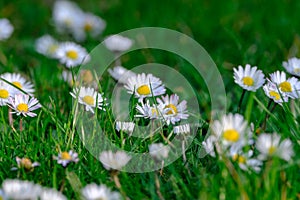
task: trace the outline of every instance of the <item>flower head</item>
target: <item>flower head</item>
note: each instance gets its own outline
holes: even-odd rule
[[[48,35],[43,35],[43,36],[37,39],[35,43],[35,48],[37,52],[50,58],[57,58],[57,54],[56,52],[59,46],[59,42],[55,40],[52,36]]]
[[[33,84],[29,81],[24,78],[21,74],[17,73],[5,73],[1,75],[0,74],[0,78],[1,78],[5,80],[15,86],[11,86],[11,96],[13,96],[16,94],[23,94],[22,90],[23,91],[27,94],[31,96],[33,95],[34,91]]]
[[[40,195],[40,200],[67,200],[67,199],[62,193],[55,190],[56,189],[43,188]]]
[[[148,101],[147,99],[146,103],[141,102],[141,105],[138,104],[136,107],[138,114],[135,115],[135,117],[142,117],[148,119],[162,119],[164,112],[166,112],[164,108],[166,107],[162,104],[156,105],[150,105],[149,99]]]
[[[9,102],[9,98],[13,96],[12,95],[13,90],[12,86],[11,86],[3,81],[0,80],[0,106],[5,106]]]
[[[165,146],[164,144],[160,143],[154,143],[149,145],[149,152],[152,157],[157,160],[162,160],[168,157],[169,152],[170,150],[169,146]]]
[[[10,37],[14,30],[14,28],[8,19],[4,18],[3,18],[1,19],[0,20],[0,41],[8,39]]]
[[[173,130],[175,134],[189,134],[190,132],[190,124],[182,124],[184,125],[174,126]]]
[[[276,85],[276,84],[268,80],[267,84],[264,85],[263,88],[264,91],[267,96],[275,102],[279,104],[280,105],[282,105],[282,102],[288,102],[288,98],[286,94],[285,93],[281,93],[277,86]]]
[[[105,169],[110,170],[114,169],[115,170],[120,170],[130,161],[131,157],[132,156],[127,155],[126,153],[122,151],[118,151],[115,153],[114,153],[111,151],[103,151],[100,155],[100,160],[103,165]]]
[[[131,135],[135,127],[135,123],[131,122],[125,122],[117,121],[116,124],[116,130],[119,131],[127,132],[130,136]]]
[[[89,200],[103,199],[108,200],[118,200],[122,198],[118,192],[113,192],[103,184],[99,185],[92,183],[93,184],[86,185],[81,191],[81,193],[84,199]]]
[[[64,152],[60,152],[57,157],[54,157],[55,160],[57,160],[57,163],[60,164],[64,167],[65,167],[70,163],[72,162],[77,163],[79,161],[78,154],[75,152],[71,150],[69,152],[65,151]]]
[[[104,40],[104,45],[110,50],[114,52],[120,52],[128,50],[131,46],[132,46],[133,42],[132,40],[126,37],[120,36],[122,35],[112,35],[108,37]]]
[[[283,62],[283,66],[290,74],[300,77],[300,59],[295,57],[288,59],[288,61],[287,62]]]
[[[132,77],[136,76],[137,75],[133,72],[121,66],[117,66],[112,69],[108,69],[109,74],[116,80],[120,83],[125,84],[127,83],[129,78]]]
[[[32,162],[29,158],[22,158],[16,157],[16,161],[18,166],[18,168],[23,168],[27,171],[31,171],[35,168],[34,167],[40,166],[40,163],[36,162]],[[13,169],[15,169],[14,167]]]
[[[12,108],[13,110],[12,114],[13,113],[17,114],[18,116],[21,115],[26,116],[24,117],[31,116],[29,117],[34,117],[38,114],[31,112],[38,109],[42,107],[41,105],[36,98],[32,97],[28,96],[30,95],[19,94],[17,95],[15,95],[14,98],[10,98],[9,101],[8,106]]]

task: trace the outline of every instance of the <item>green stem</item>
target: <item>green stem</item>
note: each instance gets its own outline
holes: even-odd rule
[[[244,95],[245,97],[246,90],[243,90],[241,97],[239,101],[238,108],[237,107],[237,112],[240,113],[240,109],[243,101]]]

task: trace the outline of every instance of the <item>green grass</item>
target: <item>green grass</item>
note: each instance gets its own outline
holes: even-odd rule
[[[34,83],[36,90],[35,95],[44,106],[38,113],[36,118],[27,118],[23,120],[24,130],[19,132],[18,126],[19,118],[14,115],[14,128],[8,125],[7,107],[0,107],[0,183],[7,178],[16,178],[33,181],[42,185],[60,190],[70,199],[75,199],[78,188],[92,182],[105,184],[114,190],[118,190],[108,171],[104,169],[101,163],[88,152],[81,141],[73,123],[71,88],[60,77],[64,66],[35,52],[34,40],[47,32],[62,41],[72,39],[68,36],[58,35],[51,23],[51,13],[52,1],[18,0],[18,1],[0,1],[0,17],[6,17],[10,19],[15,28],[13,36],[5,42],[0,42],[0,73],[9,72],[19,72],[28,76]],[[176,30],[192,37],[204,47],[218,66],[225,84],[228,99],[227,112],[236,112],[242,89],[233,82],[233,67],[249,63],[257,66],[266,74],[278,70],[284,70],[281,62],[292,56],[300,55],[299,35],[300,31],[299,20],[300,1],[277,0],[271,1],[208,1],[185,0],[179,1],[145,1],[133,0],[127,1],[113,0],[95,1],[77,1],[83,10],[97,14],[107,21],[107,26],[103,36],[135,28],[147,26],[163,27]],[[261,173],[245,173],[235,166],[235,170],[230,170],[224,161],[208,156],[201,158],[201,144],[208,130],[207,124],[200,129],[186,153],[188,162],[184,163],[181,157],[164,169],[162,176],[157,172],[141,173],[137,174],[120,172],[119,177],[124,193],[131,199],[159,199],[158,190],[165,199],[299,199],[300,192],[299,127],[299,99],[294,102],[297,111],[293,111],[287,106],[283,107],[277,106],[267,122],[266,132],[279,132],[284,138],[289,137],[293,142],[296,155],[292,164],[275,159],[265,164]],[[123,65],[129,69],[149,61],[162,63],[177,69],[190,81],[199,96],[201,118],[209,123],[210,109],[210,98],[205,84],[202,79],[194,74],[186,61],[173,55],[157,50],[144,50],[129,53],[123,57]],[[254,94],[246,94],[241,111],[244,116],[256,126],[260,125],[267,111],[268,99],[261,90]],[[80,162],[70,165],[65,169],[52,159],[60,150],[64,151],[72,149],[79,153]],[[109,106],[106,113],[99,111],[101,122],[105,128],[105,134],[116,144],[121,146],[120,136],[114,132],[114,126],[108,116],[112,113]],[[30,158],[33,161],[38,161],[42,165],[27,173],[23,170],[11,171],[12,167],[16,166],[15,156]],[[106,72],[100,83],[106,98],[111,95],[114,83]],[[128,138],[123,149],[131,150],[131,142],[136,142],[139,151],[147,151],[147,142]],[[91,40],[81,44],[90,51],[97,45],[98,41]],[[158,135],[153,141],[164,141]],[[157,183],[156,176],[159,182],[159,188]]]

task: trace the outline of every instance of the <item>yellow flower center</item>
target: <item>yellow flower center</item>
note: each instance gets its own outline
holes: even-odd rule
[[[275,98],[275,100],[279,100],[280,98],[280,94],[274,91],[270,91],[269,94],[270,96]]]
[[[279,89],[280,87],[281,91],[286,92],[292,92],[292,88],[290,83],[286,81],[283,82],[279,84]]]
[[[275,146],[271,146],[269,149],[269,154],[271,155],[276,151],[276,147]]]
[[[224,139],[225,139],[229,141],[234,142],[238,141],[239,137],[239,133],[235,130],[233,129],[229,129],[225,131],[224,131],[223,135]]]
[[[66,160],[71,160],[72,159],[71,155],[67,152],[62,152],[61,155],[61,159]]]
[[[70,50],[66,52],[66,56],[69,58],[74,60],[78,58],[78,53],[77,52],[73,50]]]
[[[238,163],[243,163],[241,164],[246,163],[246,158],[243,156],[239,156],[238,159]]]
[[[8,91],[4,89],[0,89],[0,98],[5,99],[7,99],[9,96],[9,92]]]
[[[149,95],[151,93],[150,89],[148,85],[143,85],[137,88],[137,90],[138,94],[143,95]]]
[[[92,30],[93,26],[89,23],[85,23],[84,28],[85,31],[88,32]]]
[[[168,115],[175,114],[176,116],[177,112],[177,107],[175,105],[171,104],[168,105],[164,107],[166,108],[170,108],[170,109],[167,113]]]
[[[27,158],[23,158],[22,160],[21,158],[21,166],[25,168],[26,170],[30,170],[32,168],[32,164],[31,160]]]
[[[93,75],[91,71],[89,70],[84,70],[82,74],[83,78],[83,82],[87,83],[91,83],[93,80]]]
[[[20,112],[28,112],[28,105],[24,103],[20,103],[17,107],[17,110]]]
[[[234,154],[232,157],[233,162],[234,161],[238,161],[237,160],[239,156],[238,154]]]
[[[12,82],[13,85],[21,89],[22,89],[22,84],[20,82],[14,81],[16,82]]]
[[[83,97],[83,101],[87,104],[90,105],[94,105],[94,98],[91,96],[87,95]]]
[[[244,85],[251,86],[253,86],[254,82],[254,81],[251,77],[247,76],[246,76],[242,79],[244,84]]]

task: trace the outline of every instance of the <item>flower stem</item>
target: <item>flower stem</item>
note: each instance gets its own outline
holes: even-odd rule
[[[244,96],[245,96],[246,90],[243,90],[241,97],[239,101],[238,108],[237,107],[237,112],[240,113],[240,110]]]
[[[269,113],[266,113],[266,115],[264,121],[262,125],[262,130],[265,131],[266,127],[267,120],[268,120],[270,116]],[[277,104],[275,102],[274,104],[270,110],[270,113],[272,113],[276,107]],[[270,101],[267,108],[269,109],[271,105]]]

